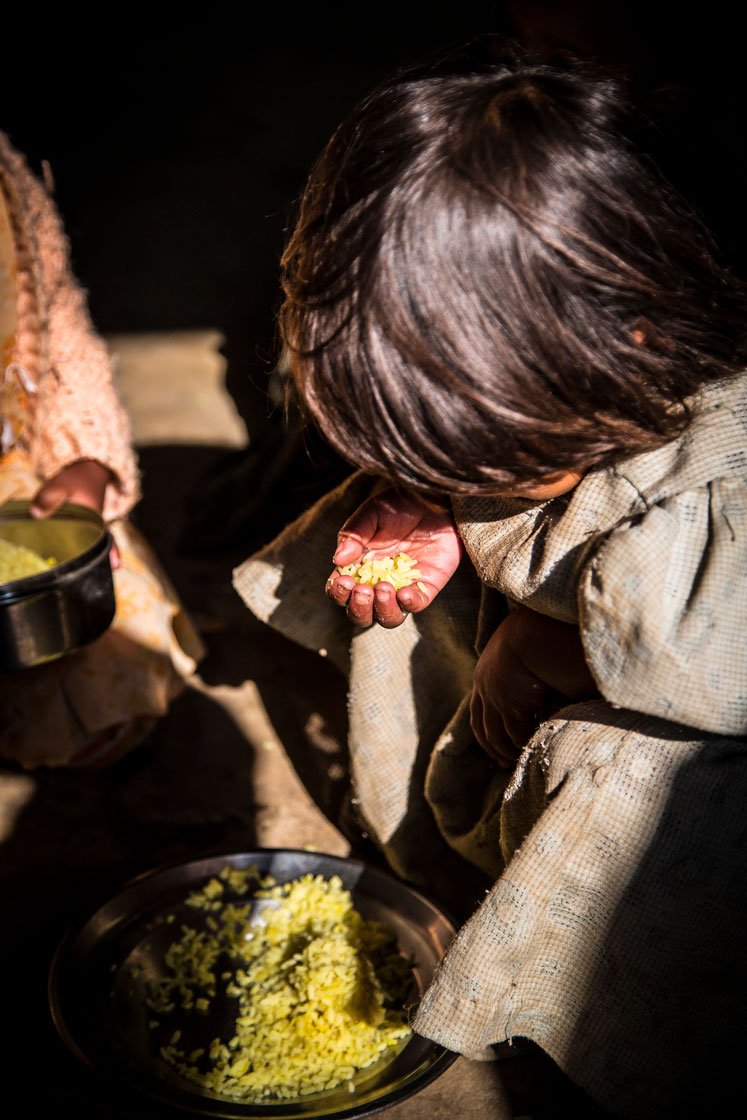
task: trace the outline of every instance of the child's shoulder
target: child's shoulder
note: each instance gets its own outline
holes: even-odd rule
[[[603,547],[610,563],[618,566],[623,577],[629,564],[627,552],[630,530],[634,536],[645,536],[651,562],[666,568],[674,545],[685,557],[699,553],[713,503],[728,504],[733,520],[747,517],[747,373],[710,386],[693,405],[693,421],[679,438],[660,448],[631,457],[615,465],[590,471],[572,492],[544,502],[506,498],[455,498],[453,502],[458,528],[481,580],[517,601],[566,621],[577,620],[579,579],[596,551]],[[612,534],[615,538],[614,560],[606,543]]]
[[[747,624],[747,597],[744,593],[747,551],[747,378],[743,374],[709,388],[697,401],[690,428],[675,443],[621,465],[618,472],[641,494],[642,510],[594,543],[580,574],[579,602],[586,657],[604,697],[616,704],[712,732],[742,735],[747,727],[747,657],[743,638]]]
[[[684,433],[676,439],[660,448],[637,455],[617,465],[614,472],[629,482],[641,496],[647,507],[682,493],[700,489],[720,479],[729,478],[747,480],[747,371],[706,386],[692,402],[692,421]]]

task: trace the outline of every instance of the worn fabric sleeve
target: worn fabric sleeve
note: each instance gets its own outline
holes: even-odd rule
[[[607,534],[595,548],[582,573],[579,588],[580,627],[587,660],[603,696],[614,704],[714,733],[737,735],[747,731],[747,483],[738,477],[717,479],[705,486],[664,500]]]

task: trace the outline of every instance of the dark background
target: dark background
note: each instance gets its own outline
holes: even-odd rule
[[[89,289],[93,317],[103,331],[215,326],[224,329],[250,366],[269,357],[273,342],[272,314],[277,294],[277,261],[288,221],[308,168],[335,126],[369,87],[398,66],[489,33],[513,33],[527,43],[572,47],[628,70],[647,105],[660,109],[677,165],[674,175],[703,203],[726,242],[745,239],[742,230],[723,228],[736,191],[729,176],[742,175],[745,94],[742,52],[734,17],[722,0],[706,5],[696,19],[680,5],[656,3],[526,2],[461,3],[434,18],[432,5],[319,6],[319,17],[294,18],[293,6],[264,11],[257,27],[207,6],[201,17],[154,32],[143,19],[121,20],[98,38],[94,29],[42,21],[36,39],[12,56],[6,42],[0,98],[0,126],[38,169],[43,158],[52,166],[79,276]]]

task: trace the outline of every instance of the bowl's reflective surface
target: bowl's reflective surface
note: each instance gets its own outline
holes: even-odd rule
[[[113,620],[116,605],[110,558],[112,539],[105,523],[95,511],[73,503],[66,503],[49,518],[37,519],[30,516],[28,501],[12,501],[0,506],[0,536],[14,544],[30,548],[45,557],[54,557],[56,564],[42,573],[0,584],[0,670],[16,670],[34,667],[55,660],[101,636]]]
[[[163,975],[163,950],[173,939],[182,919],[194,927],[196,910],[184,906],[185,897],[227,866],[243,869],[252,864],[281,883],[308,873],[339,876],[365,918],[384,922],[394,929],[401,952],[415,958],[410,1004],[417,1004],[455,932],[453,924],[434,904],[396,880],[360,862],[314,852],[289,849],[260,849],[188,862],[146,874],[128,885],[60,944],[50,972],[49,997],[53,1019],[62,1038],[79,1060],[119,1082],[167,1105],[207,1115],[226,1118],[273,1117],[277,1120],[310,1120],[314,1117],[352,1118],[372,1114],[410,1096],[447,1069],[457,1055],[420,1036],[413,1035],[399,1052],[357,1075],[352,1093],[347,1086],[296,1099],[256,1105],[215,1097],[177,1075],[158,1055],[159,1038],[148,1025],[153,1016],[145,1004],[149,984]],[[204,1037],[195,1036],[188,1044],[197,1047],[231,1026],[235,1007],[228,999],[205,1018]]]

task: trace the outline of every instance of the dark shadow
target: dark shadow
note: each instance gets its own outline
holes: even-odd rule
[[[576,1085],[566,1077],[557,1065],[535,1044],[520,1038],[516,1047],[517,1055],[504,1057],[495,1064],[495,1075],[502,1089],[509,1099],[513,1116],[529,1115],[533,1120],[603,1120],[612,1120],[612,1114],[601,1109]]]
[[[640,1112],[665,1118],[700,1117],[731,1113],[740,1092],[745,1041],[744,1008],[747,991],[744,932],[747,910],[747,830],[743,811],[747,798],[747,759],[742,741],[703,735],[703,745],[696,759],[678,769],[658,829],[611,917],[596,973],[589,976],[583,1019],[586,1036],[594,1038],[594,1050],[614,1044],[617,1025],[609,1010],[612,1005],[640,1027],[629,1076],[619,1089],[630,1100],[631,1087],[640,1082],[646,1093],[639,1098]],[[567,1069],[583,1085],[594,1058],[579,1043],[570,1043]],[[668,1069],[652,1065],[651,1055],[666,1055]],[[701,734],[688,732],[690,741]]]
[[[297,418],[287,424],[283,414],[277,409],[247,449],[232,451],[217,459],[195,486],[188,500],[189,537],[182,541],[184,553],[203,556],[215,548],[228,550],[239,560],[268,543],[287,525],[351,473],[351,466],[334,453],[314,428],[305,429]]]
[[[747,184],[747,143],[742,125],[744,115],[743,50],[736,9],[726,0],[718,0],[693,10],[687,19],[681,18],[681,9],[670,0],[654,4],[641,0],[506,0],[504,30],[551,63],[571,53],[603,67],[626,83],[631,101],[639,107],[649,127],[637,138],[658,162],[673,185],[700,210],[725,262],[741,276],[747,275],[747,226],[743,219],[743,201]]]
[[[53,952],[66,931],[83,921],[132,876],[166,862],[199,857],[228,850],[251,850],[256,844],[252,795],[253,755],[244,737],[219,706],[203,695],[190,691],[183,695],[145,743],[112,768],[98,772],[40,769],[33,773],[34,793],[0,847],[0,909],[3,915],[3,951],[7,965],[3,984],[5,1013],[11,1027],[5,1042],[6,1067],[25,1089],[32,1114],[69,1103],[74,1116],[157,1117],[165,1111],[138,1104],[110,1084],[102,1086],[69,1055],[53,1029],[47,1005],[46,980]],[[1,769],[6,776],[18,772],[8,764]]]

